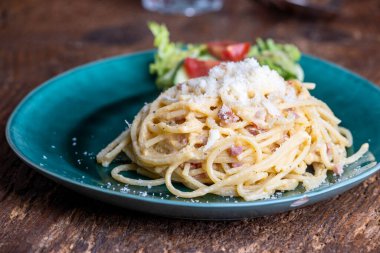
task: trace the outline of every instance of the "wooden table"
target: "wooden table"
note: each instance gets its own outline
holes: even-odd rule
[[[379,173],[352,190],[334,199],[286,213],[273,216],[239,221],[197,221],[177,220],[151,216],[118,208],[92,200],[64,188],[35,172],[15,156],[6,143],[5,136],[0,134],[0,252],[25,252],[29,251],[52,252],[86,251],[113,252],[264,252],[300,252],[313,251],[336,252],[380,252],[380,186]],[[152,37],[146,27],[147,19],[168,23],[173,39],[194,42],[216,39],[254,40],[257,36],[268,37],[297,44],[303,51],[331,60],[357,72],[376,83],[380,83],[380,4],[378,0],[344,0],[340,16],[336,20],[326,21],[305,20],[270,10],[248,1],[230,1],[221,12],[192,18],[154,14],[143,10],[139,1],[113,0],[104,1],[96,0],[67,1],[53,0],[1,0],[0,8],[0,132],[4,133],[6,121],[16,104],[30,91],[43,81],[61,72],[83,63],[109,56],[151,48]]]

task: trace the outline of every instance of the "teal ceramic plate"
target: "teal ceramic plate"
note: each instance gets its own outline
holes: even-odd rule
[[[251,202],[245,202],[237,198],[220,197],[211,194],[204,197],[189,200],[173,197],[164,186],[150,188],[133,186],[126,187],[115,182],[110,176],[110,168],[103,168],[95,162],[95,154],[119,134],[126,126],[126,120],[131,122],[144,103],[154,100],[159,93],[155,87],[153,78],[148,72],[148,65],[153,59],[154,50],[140,53],[110,58],[85,65],[67,72],[47,82],[29,94],[14,111],[8,123],[6,133],[9,144],[21,159],[46,176],[76,191],[94,198],[120,206],[136,210],[164,216],[199,219],[235,219],[267,215],[286,211],[320,201],[341,193],[357,185],[379,169],[379,165],[366,167],[355,164],[345,169],[344,175],[339,178],[330,175],[327,182],[313,191],[305,192],[301,188],[293,191],[277,195],[270,199]],[[327,103],[342,121],[342,125],[350,129],[354,137],[354,150],[363,142],[369,142],[371,151],[379,161],[380,155],[380,90],[368,81],[346,70],[332,64],[310,56],[303,56],[301,63],[305,71],[307,81],[317,82],[317,87],[313,94]]]

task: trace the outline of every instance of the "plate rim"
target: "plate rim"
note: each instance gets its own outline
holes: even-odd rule
[[[154,198],[141,196],[128,193],[124,193],[88,184],[84,182],[79,182],[58,173],[52,172],[48,169],[34,162],[22,153],[21,149],[17,146],[11,136],[11,129],[16,116],[29,99],[49,85],[61,79],[90,67],[111,62],[122,60],[128,57],[154,53],[156,49],[150,49],[108,57],[92,61],[75,67],[65,71],[43,82],[32,90],[18,102],[17,106],[13,110],[6,123],[5,132],[6,141],[15,154],[24,162],[31,167],[51,180],[55,179],[61,184],[65,184],[72,185],[78,188],[96,193],[100,192],[106,195],[113,195],[121,198],[161,205],[170,206],[198,208],[216,208],[220,207],[225,208],[260,207],[273,206],[271,205],[293,202],[306,197],[311,198],[325,194],[355,183],[360,182],[375,173],[380,169],[380,162],[371,168],[346,180],[335,183],[323,189],[315,191],[307,192],[293,196],[274,198],[276,199],[266,199],[258,201],[228,202],[207,203],[203,202],[178,201],[167,199]],[[336,64],[309,54],[302,54],[302,56],[310,59],[319,61],[330,67],[341,71],[359,80],[362,84],[372,88],[380,93],[380,88],[372,82],[356,73]],[[70,188],[66,185],[63,186]]]

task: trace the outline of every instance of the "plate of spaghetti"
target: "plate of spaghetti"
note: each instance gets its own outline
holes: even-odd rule
[[[7,138],[10,145],[23,160],[48,177],[78,192],[109,203],[136,210],[165,216],[198,219],[235,219],[273,214],[312,204],[335,196],[355,186],[379,170],[380,144],[380,90],[368,81],[340,67],[311,56],[303,55],[299,63],[303,71],[303,78],[285,78],[276,71],[250,57],[236,61],[223,61],[210,68],[207,75],[184,80],[163,91],[156,88],[155,79],[149,72],[149,65],[155,61],[155,50],[107,59],[81,66],[52,79],[31,92],[13,112],[7,126]]]

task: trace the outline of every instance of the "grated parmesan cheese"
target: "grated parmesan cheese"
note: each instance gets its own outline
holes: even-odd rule
[[[267,110],[269,114],[270,113],[273,116],[280,116],[280,111],[277,109],[278,108],[274,106],[272,102],[271,103],[268,99],[264,99],[263,98],[262,103]]]
[[[203,150],[206,151],[212,147],[221,136],[221,135],[218,129],[212,129],[209,131],[209,135],[207,143],[204,147]]]
[[[272,70],[267,66],[260,66],[256,60],[251,57],[240,62],[225,62],[211,69],[208,76],[191,79],[170,89],[163,95],[162,99],[166,101],[188,101],[197,104],[208,104],[211,99],[221,100],[222,106],[219,113],[223,116],[224,109],[230,108],[231,114],[236,116],[236,120],[240,118],[254,123],[261,128],[266,128],[270,127],[270,122],[274,122],[285,117],[279,105],[285,102],[295,102],[297,99],[296,92],[293,86],[288,84],[277,72]],[[204,149],[209,149],[217,139],[217,131],[210,134],[208,142]]]

